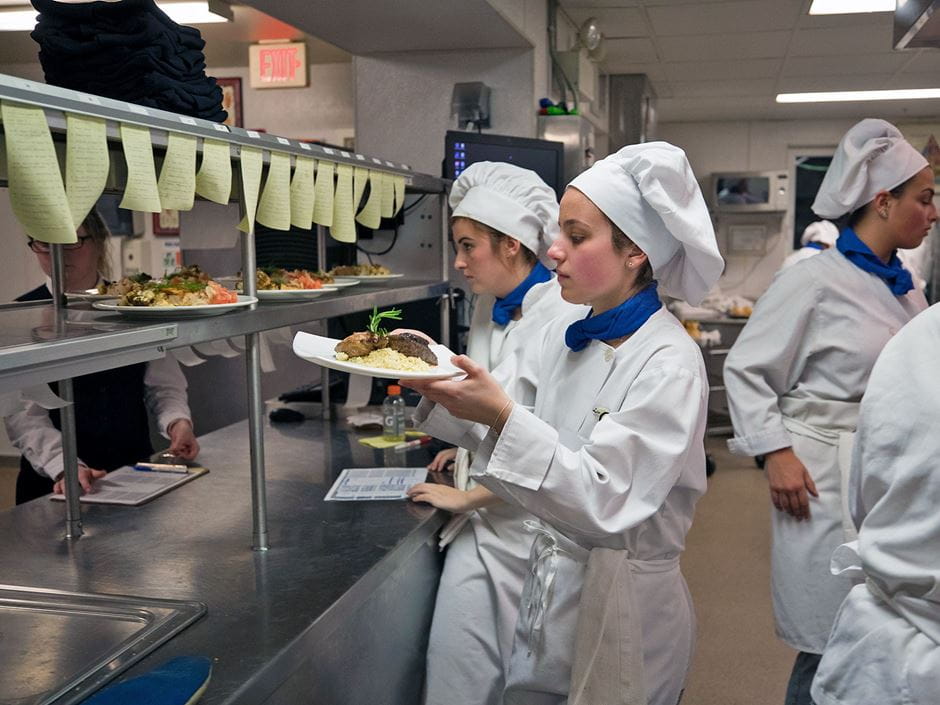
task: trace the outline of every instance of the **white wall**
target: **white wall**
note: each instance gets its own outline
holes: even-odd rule
[[[471,51],[386,53],[354,58],[357,150],[411,165],[415,170],[431,174],[440,174],[444,150],[444,132],[449,129],[458,129],[451,115],[452,85],[459,82],[482,81],[491,88],[491,133],[535,137],[535,114],[533,51],[524,49],[473,50]]]
[[[845,131],[855,123],[855,119],[832,120],[660,123],[655,138],[665,140],[685,149],[698,180],[705,182],[710,173],[725,171],[781,171],[792,175],[790,159],[791,150],[830,151],[835,148]],[[786,255],[792,250],[792,206],[783,219],[775,223],[776,231],[769,241],[767,253],[760,257],[726,254],[727,268],[719,283],[724,293],[737,294],[755,299],[766,289]],[[718,223],[719,245],[724,249],[724,227],[728,218]]]

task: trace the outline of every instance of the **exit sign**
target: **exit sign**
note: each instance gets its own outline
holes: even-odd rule
[[[306,47],[304,42],[258,43],[249,47],[250,87],[257,88],[303,87],[307,85],[307,70]]]

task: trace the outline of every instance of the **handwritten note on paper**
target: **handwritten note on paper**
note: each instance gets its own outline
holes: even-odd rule
[[[38,240],[53,243],[73,243],[77,241],[76,228],[71,215],[55,150],[43,110],[37,107],[1,102],[0,109],[4,125],[8,172],[9,194],[14,213],[29,235]]]
[[[203,151],[202,162],[196,177],[196,193],[205,198],[216,203],[227,204],[231,194],[232,171],[229,144],[207,139],[203,143]]]
[[[353,194],[354,211],[358,213],[360,204],[362,203],[362,197],[369,180],[369,170],[363,167],[354,167]]]
[[[310,158],[298,156],[296,159],[293,177],[290,188],[290,218],[292,226],[304,229],[311,229],[314,206],[314,173],[315,161]]]
[[[381,205],[381,195],[382,189],[380,172],[370,171],[370,191],[366,203],[360,212],[356,217],[356,221],[366,227],[371,229],[375,229],[380,225]]]
[[[102,119],[66,113],[67,135],[66,164],[66,193],[73,223],[79,226],[104,191],[110,167],[110,161],[107,144],[106,121]]]
[[[290,205],[290,156],[286,153],[271,151],[267,176],[258,207],[257,221],[266,226],[280,230],[289,230],[291,214]]]
[[[253,234],[261,179],[263,162],[261,149],[246,147],[241,147],[240,164],[242,184],[242,199],[241,204],[243,217],[237,228],[242,231]]]
[[[385,218],[389,218],[395,215],[394,204],[394,185],[391,174],[379,172],[381,177],[381,216]]]
[[[162,210],[159,196],[149,128],[135,125],[121,124],[120,129],[123,148],[128,174],[123,198],[118,207],[145,212],[158,212]]]
[[[334,183],[334,162],[318,161],[315,184],[315,196],[313,216],[313,222],[328,227],[332,225],[333,213]]]
[[[187,211],[193,209],[195,192],[196,152],[196,137],[170,131],[164,159],[158,182],[158,191],[163,208]]]
[[[405,177],[401,175],[396,175],[391,177],[393,184],[395,203],[393,211],[393,215],[396,215],[401,209],[403,207],[405,191]]]
[[[334,198],[333,218],[330,232],[333,238],[341,242],[352,243],[356,242],[356,234],[353,205],[353,166],[341,164],[336,167],[337,176],[336,192]]]

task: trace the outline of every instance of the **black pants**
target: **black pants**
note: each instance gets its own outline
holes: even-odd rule
[[[785,705],[814,705],[810,692],[811,686],[821,659],[821,655],[807,652],[800,652],[795,661],[788,684],[786,695]]]
[[[18,505],[53,492],[54,482],[44,475],[41,475],[30,467],[24,467],[21,461],[21,468],[16,480],[15,503]]]

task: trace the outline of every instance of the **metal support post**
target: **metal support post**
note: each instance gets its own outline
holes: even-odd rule
[[[449,235],[449,225],[448,194],[446,190],[440,194],[441,216],[441,251],[442,255],[441,270],[441,278],[446,282],[449,278],[449,249],[448,245]],[[453,304],[453,297],[449,286],[448,293],[442,296],[440,302],[441,343],[450,348],[450,317]]]
[[[321,415],[324,420],[332,419],[331,406],[330,381],[330,373],[329,369],[325,367],[321,369]],[[327,228],[321,225],[317,225],[317,258],[318,268],[322,271],[327,271],[326,258],[326,248]],[[321,334],[325,336],[328,335],[327,324],[324,319],[321,323]]]

